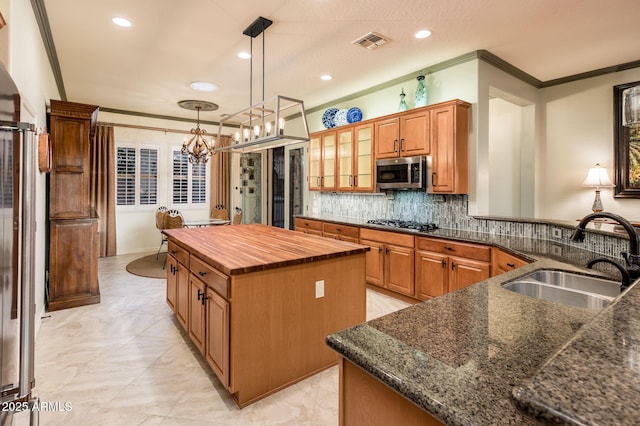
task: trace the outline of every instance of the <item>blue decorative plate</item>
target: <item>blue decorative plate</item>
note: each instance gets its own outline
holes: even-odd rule
[[[324,113],[322,118],[322,122],[326,129],[332,128],[336,126],[334,119],[336,114],[339,110],[338,108],[328,108]]]
[[[348,123],[353,123],[361,121],[363,116],[362,112],[359,108],[355,107],[351,107],[347,112],[347,116],[346,116]]]

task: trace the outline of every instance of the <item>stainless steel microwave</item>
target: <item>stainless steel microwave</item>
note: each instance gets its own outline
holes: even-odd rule
[[[387,190],[426,189],[426,183],[427,165],[426,156],[414,156],[409,157],[386,159],[381,159],[376,161],[376,188],[379,190]]]

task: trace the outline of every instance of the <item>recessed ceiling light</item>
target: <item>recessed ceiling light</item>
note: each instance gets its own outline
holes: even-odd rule
[[[321,80],[328,81],[328,80],[332,80],[333,77],[332,76],[328,74],[325,74],[320,76]]]
[[[123,27],[131,27],[132,25],[131,21],[121,17],[114,17],[112,20],[112,22],[116,25]]]
[[[214,83],[205,81],[195,81],[191,83],[190,82],[190,86],[193,90],[209,92],[215,91],[219,89],[219,86]]]
[[[247,59],[251,58],[251,54],[247,52],[239,52],[237,56],[242,59]]]
[[[421,30],[417,32],[416,32],[414,36],[418,39],[423,39],[429,37],[431,34],[431,32],[427,30]]]

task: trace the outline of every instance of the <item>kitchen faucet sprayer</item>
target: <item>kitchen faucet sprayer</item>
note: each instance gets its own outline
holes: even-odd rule
[[[620,271],[623,275],[622,284],[622,290],[628,286],[630,281],[640,278],[640,255],[639,251],[640,243],[640,238],[634,226],[626,219],[616,214],[605,212],[597,212],[585,216],[579,223],[570,238],[573,241],[581,242],[584,241],[584,231],[587,224],[591,221],[598,218],[608,218],[614,220],[624,228],[629,237],[629,252],[620,252],[626,263],[626,271],[628,274],[628,279],[622,271],[622,265],[616,265],[614,261],[606,261],[606,263],[614,264]],[[601,259],[596,259],[588,264],[589,269],[594,264],[604,261]]]

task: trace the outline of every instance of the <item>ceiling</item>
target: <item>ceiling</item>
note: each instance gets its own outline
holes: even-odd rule
[[[408,0],[235,0],[38,0],[45,8],[67,100],[98,105],[103,109],[193,119],[196,113],[178,107],[177,101],[188,99],[201,99],[219,104],[219,110],[201,113],[202,121],[218,121],[221,114],[235,113],[249,106],[250,61],[237,58],[238,51],[249,51],[251,38],[242,33],[260,15],[274,21],[264,34],[264,74],[262,70],[262,35],[255,38],[253,44],[254,104],[262,99],[262,80],[264,76],[264,99],[279,94],[303,100],[307,109],[400,77],[413,74],[444,61],[479,50],[486,50],[538,80],[543,82],[639,60],[640,2],[636,0]],[[372,30],[390,39],[384,46],[369,50],[351,43]],[[188,84],[200,80],[212,81],[220,87],[216,92],[196,92]],[[110,20],[116,16],[126,17],[134,24],[129,28],[116,27]],[[429,29],[433,34],[419,41],[412,36],[418,29]],[[333,75],[332,81],[319,80],[324,72]]]

